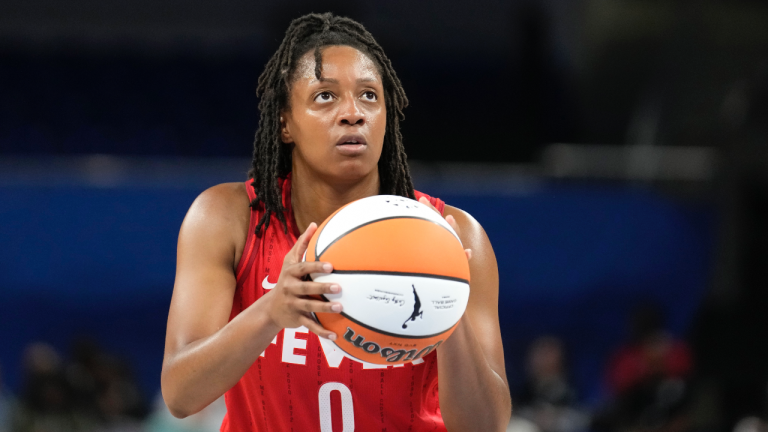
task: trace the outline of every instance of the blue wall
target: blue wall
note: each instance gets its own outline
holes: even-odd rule
[[[525,193],[495,197],[441,194],[425,189],[474,215],[486,229],[496,252],[500,273],[500,317],[511,384],[519,385],[523,377],[522,355],[532,339],[545,332],[563,337],[569,350],[572,375],[585,401],[596,401],[600,396],[601,372],[608,353],[626,337],[627,312],[640,300],[657,299],[669,314],[671,331],[683,336],[706,289],[712,246],[712,208],[676,202],[648,190],[622,186],[546,184]],[[131,359],[147,393],[158,391],[166,317],[174,280],[176,238],[184,214],[202,188],[134,187],[120,186],[108,188],[58,186],[54,183],[47,186],[0,186],[0,358],[5,379],[12,387],[19,386],[20,358],[24,346],[30,341],[45,340],[66,352],[73,336],[82,334],[94,336],[106,349]]]
[[[585,186],[548,186],[527,195],[496,198],[460,197],[445,196],[447,201],[472,213],[485,228],[496,252],[500,274],[500,320],[507,358],[508,376],[513,389],[522,383],[524,376],[524,353],[532,339],[546,332],[563,338],[569,354],[572,376],[585,402],[595,402],[603,396],[602,371],[609,355],[628,335],[628,315],[634,306],[643,301],[658,302],[667,314],[669,327],[674,334],[684,337],[707,287],[712,246],[713,213],[711,208],[673,202],[647,190],[622,187]]]

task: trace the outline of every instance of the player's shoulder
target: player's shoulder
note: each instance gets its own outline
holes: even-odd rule
[[[239,206],[244,202],[248,203],[249,199],[244,182],[231,182],[227,183],[222,183],[211,187],[202,192],[196,199],[194,204],[223,206],[221,205],[232,205]]]
[[[223,183],[208,188],[199,195],[192,204],[184,221],[183,227],[217,233],[231,232],[238,238],[241,231],[247,233],[250,215],[250,202],[244,183],[238,182],[236,183]]]
[[[189,210],[207,215],[228,218],[236,215],[239,211],[248,211],[250,202],[243,182],[233,182],[219,184],[211,187],[202,192],[195,200]]]
[[[469,213],[461,209],[445,203],[445,208],[443,213],[445,217],[449,215],[453,216],[459,226],[462,230],[469,229],[482,229],[482,227],[478,221]]]
[[[459,208],[446,204],[443,213],[444,216],[452,215],[459,227],[461,240],[470,247],[483,247],[490,246],[487,236],[483,227],[471,214]]]

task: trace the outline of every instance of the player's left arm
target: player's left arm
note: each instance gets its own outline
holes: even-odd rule
[[[489,240],[481,225],[470,215],[462,210],[446,205],[443,214],[459,236],[465,248],[471,249],[470,270],[470,295],[466,311],[453,334],[438,349],[439,402],[445,425],[450,432],[467,431],[505,431],[511,415],[511,399],[506,375],[503,349],[498,316],[498,300],[499,282],[496,258]]]

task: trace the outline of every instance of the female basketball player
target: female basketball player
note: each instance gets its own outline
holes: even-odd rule
[[[258,81],[261,117],[255,141],[253,165],[248,183],[221,184],[202,193],[189,209],[179,234],[176,281],[169,314],[162,380],[163,397],[172,413],[180,418],[196,412],[226,393],[227,412],[222,431],[468,431],[500,431],[506,428],[511,408],[497,314],[498,276],[494,252],[481,226],[469,214],[413,190],[398,125],[407,100],[388,58],[363,26],[347,18],[312,14],[293,20],[282,43]],[[343,286],[305,281],[306,274],[333,271],[329,263],[301,263],[301,258],[319,222],[350,201],[377,194],[393,194],[421,199],[443,213],[470,251],[471,293],[467,310],[453,334],[436,351],[417,361],[400,367],[372,368],[344,357],[329,341],[339,337],[312,320],[310,312],[341,312],[341,304],[310,299],[307,295],[340,292]]]

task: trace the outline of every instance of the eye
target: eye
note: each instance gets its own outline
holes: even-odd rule
[[[377,94],[372,91],[367,91],[363,93],[363,99],[367,101],[371,101],[372,102],[377,100]]]
[[[325,91],[320,93],[314,98],[315,102],[322,103],[327,103],[333,100],[333,96],[330,92],[326,91]]]

